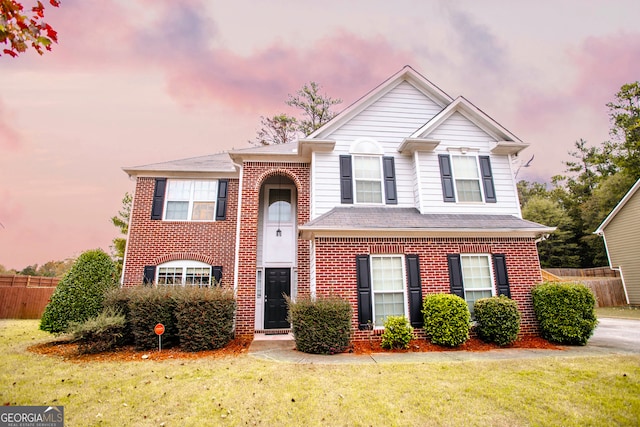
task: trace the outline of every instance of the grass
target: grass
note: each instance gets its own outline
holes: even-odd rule
[[[224,358],[128,362],[74,362],[30,353],[25,349],[30,345],[52,339],[50,335],[37,330],[37,321],[1,320],[0,326],[0,403],[15,405],[64,405],[66,426],[101,426],[294,425],[364,426],[463,425],[523,426],[536,425],[590,426],[608,425],[637,425],[640,408],[640,356],[583,357],[412,364],[346,365],[300,365],[259,360],[247,355]]]
[[[624,306],[622,307],[606,307],[596,308],[596,314],[598,318],[602,317],[611,318],[619,318],[636,319],[640,319],[640,307]]]

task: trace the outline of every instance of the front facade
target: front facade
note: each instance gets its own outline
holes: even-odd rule
[[[448,292],[460,295],[471,307],[477,298],[504,294],[516,300],[523,314],[522,333],[536,333],[530,288],[542,280],[535,240],[554,229],[522,220],[512,168],[513,157],[527,146],[464,98],[452,98],[407,66],[308,137],[289,144],[243,149],[227,153],[124,169],[137,179],[122,282],[126,287],[146,282],[177,285],[217,285],[234,289],[237,298],[236,335],[243,336],[288,330],[285,297],[339,295],[352,302],[355,339],[364,339],[390,315],[405,315],[415,327],[421,328],[421,301],[427,293]]]
[[[640,190],[640,180],[638,180],[598,228],[595,233],[603,236],[611,268],[620,272],[628,305],[640,305],[640,248],[638,244],[640,240]]]

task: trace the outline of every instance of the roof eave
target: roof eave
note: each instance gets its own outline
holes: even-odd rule
[[[556,227],[532,228],[498,228],[492,229],[482,228],[468,229],[462,228],[385,228],[373,229],[375,228],[342,229],[318,227],[309,227],[301,226],[299,229],[301,239],[306,240],[311,240],[316,237],[509,237],[538,238],[556,231]]]
[[[617,214],[631,198],[640,187],[640,179],[638,179],[632,187],[618,203],[611,212],[607,216],[593,234],[604,235],[604,230]]]

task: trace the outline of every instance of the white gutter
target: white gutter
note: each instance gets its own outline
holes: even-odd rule
[[[234,297],[238,298],[237,297],[238,282],[239,266],[239,253],[240,241],[241,227],[242,197],[243,179],[243,175],[244,169],[242,165],[239,165],[240,171],[239,178],[238,201],[237,211],[236,230],[236,235],[234,263]]]

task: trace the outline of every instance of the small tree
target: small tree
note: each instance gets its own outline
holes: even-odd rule
[[[66,330],[70,322],[83,322],[98,315],[103,307],[103,299],[106,291],[116,287],[114,262],[104,251],[97,249],[84,252],[77,260],[71,269],[62,279],[53,294],[49,303],[46,307],[40,323],[40,329],[53,333],[60,333]]]
[[[119,228],[121,235],[127,236],[132,204],[132,197],[130,193],[126,192],[122,200],[122,209],[118,211],[118,215],[111,218],[113,225]],[[112,250],[115,260],[117,275],[119,278],[122,272],[126,243],[126,237],[117,237],[113,239],[113,242]]]
[[[331,110],[332,106],[342,103],[342,99],[334,99],[328,96],[319,93],[320,86],[316,82],[311,81],[296,92],[295,96],[289,94],[286,104],[297,108],[301,110],[305,118],[298,122],[297,130],[305,136],[310,134],[335,117],[337,113]]]
[[[262,128],[257,132],[256,139],[248,142],[255,145],[270,145],[283,144],[294,141],[297,135],[297,121],[295,118],[283,113],[269,118],[261,117],[261,122]]]

